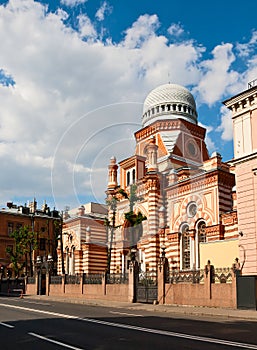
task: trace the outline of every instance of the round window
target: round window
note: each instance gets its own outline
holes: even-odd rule
[[[197,211],[197,204],[194,202],[190,202],[187,207],[187,213],[188,217],[194,217],[196,215]]]

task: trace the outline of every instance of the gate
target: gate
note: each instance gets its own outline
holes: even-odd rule
[[[158,299],[158,290],[157,275],[157,271],[151,271],[147,272],[139,272],[138,277],[136,281],[136,300],[137,302],[146,303],[152,303]]]

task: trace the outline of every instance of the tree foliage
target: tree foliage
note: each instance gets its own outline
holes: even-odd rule
[[[10,235],[10,237],[14,239],[15,245],[13,249],[11,247],[7,247],[6,250],[10,257],[10,259],[13,265],[13,269],[15,273],[15,275],[18,275],[23,266],[27,263],[27,254],[31,255],[32,251],[37,248],[37,240],[35,234],[31,229],[29,226],[25,226],[13,231]],[[24,257],[26,260],[25,264],[24,262]]]
[[[147,219],[140,211],[136,214],[135,212],[134,214],[134,207],[135,203],[141,200],[142,198],[138,196],[137,195],[137,186],[138,185],[134,184],[130,186],[130,190],[129,195],[125,190],[121,189],[120,188],[119,192],[124,198],[129,200],[129,211],[125,213],[125,219],[129,222],[131,227],[137,226],[138,225],[142,223],[142,221],[146,220]]]

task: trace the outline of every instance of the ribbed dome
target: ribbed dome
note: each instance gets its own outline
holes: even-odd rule
[[[142,121],[144,126],[148,125],[159,119],[175,119],[180,118],[185,119],[190,122],[196,124],[197,122],[197,117],[196,106],[194,98],[190,92],[185,88],[179,85],[175,84],[165,84],[156,88],[149,93],[145,100],[144,104]]]

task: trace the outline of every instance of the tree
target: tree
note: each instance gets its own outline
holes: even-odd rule
[[[117,192],[120,193],[124,198],[129,200],[129,211],[125,213],[125,219],[128,220],[132,227],[136,226],[142,223],[142,221],[148,219],[139,211],[136,215],[134,212],[134,207],[135,203],[143,199],[137,195],[136,190],[137,192],[137,186],[138,185],[134,184],[130,186],[130,190],[129,195],[125,190],[121,189]]]
[[[27,272],[28,258],[29,254],[30,266],[30,274],[33,275],[32,254],[33,250],[37,248],[37,240],[34,232],[30,228],[29,226],[23,226],[16,230],[11,233],[10,237],[14,239],[15,244],[14,249],[7,247],[6,250],[10,257],[10,259],[13,265],[13,269],[15,273],[15,276],[18,276],[19,272],[22,268],[22,267],[26,266],[26,270]],[[25,257],[25,262],[23,261]]]
[[[142,224],[141,226],[142,221],[146,220],[147,219],[139,210],[137,214],[134,211],[134,207],[135,203],[141,200],[142,198],[138,196],[137,195],[137,186],[138,185],[134,184],[130,186],[130,193],[128,194],[125,190],[121,189],[118,191],[124,198],[129,200],[129,211],[125,213],[125,218],[129,224],[128,227],[129,231],[129,235],[130,245],[132,246],[136,245],[142,233]]]
[[[107,272],[110,273],[111,254],[112,250],[114,231],[117,228],[121,226],[121,225],[116,226],[116,218],[117,204],[121,197],[129,200],[129,211],[125,213],[125,220],[129,223],[128,227],[129,237],[130,246],[132,247],[136,245],[142,233],[142,227],[141,222],[147,219],[140,211],[136,214],[134,211],[134,207],[135,203],[141,200],[142,198],[137,196],[137,186],[138,185],[134,184],[130,186],[129,194],[124,189],[120,188],[113,194],[112,194],[111,198],[106,200],[106,202],[112,214],[111,220],[109,222],[108,218],[105,218],[105,224],[107,231],[107,235],[110,228],[110,243],[108,251]]]

